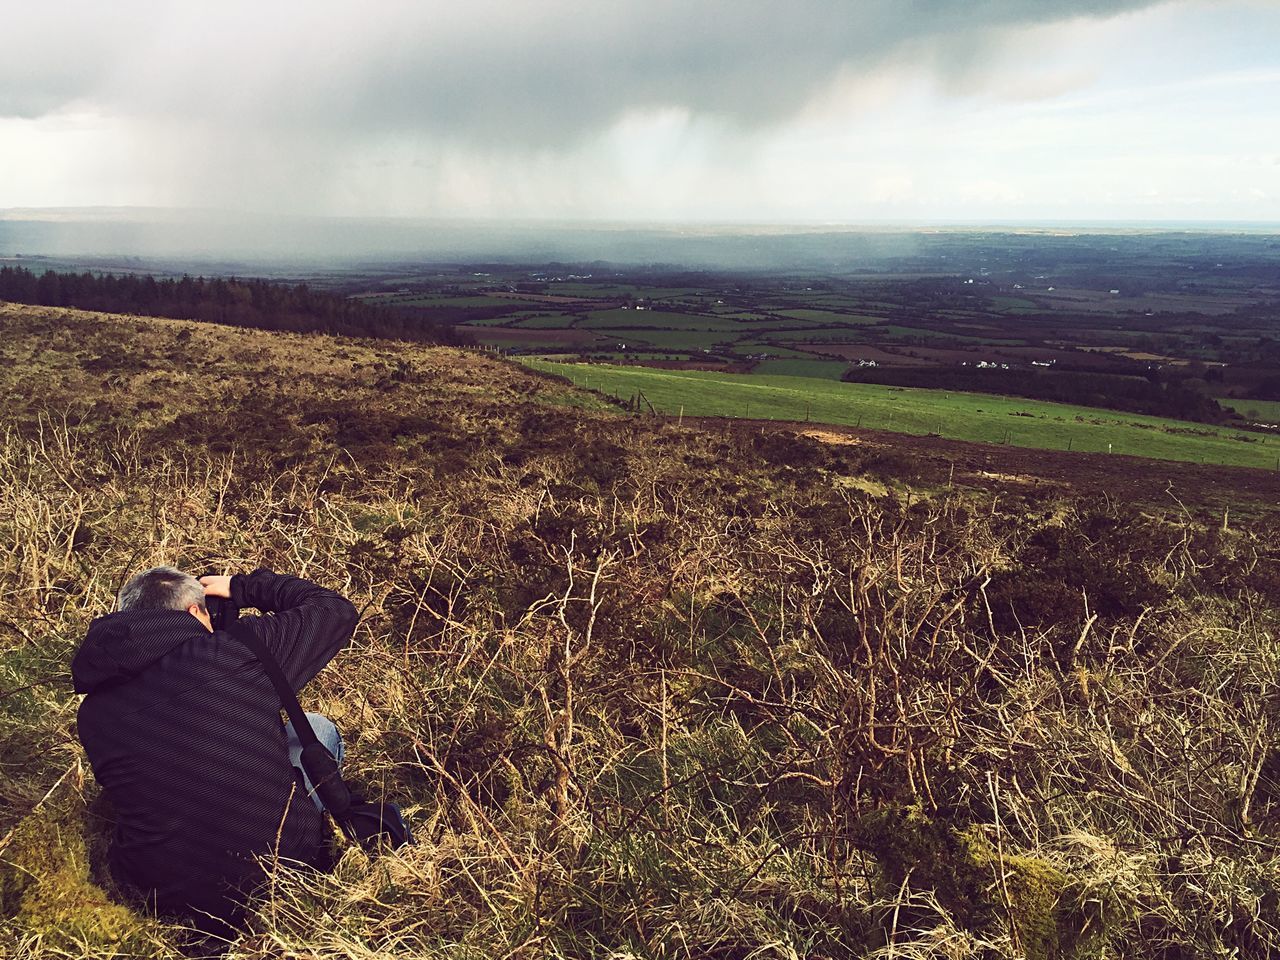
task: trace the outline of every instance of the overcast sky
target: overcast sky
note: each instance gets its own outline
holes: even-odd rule
[[[10,2],[3,9],[4,52],[0,59],[0,207],[161,206],[294,214],[716,221],[1280,219],[1280,0],[599,0],[294,2],[147,0]]]

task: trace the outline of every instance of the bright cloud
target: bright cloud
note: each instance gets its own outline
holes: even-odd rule
[[[360,8],[333,0],[206,4],[126,0],[110,5],[62,1],[8,11],[6,57],[0,61],[0,206],[165,205],[316,214],[742,220],[1280,218],[1280,54],[1268,40],[1280,34],[1280,3],[1239,0],[1163,3],[1094,0],[1049,4],[1032,0],[872,0],[854,5],[839,0],[580,3],[548,0],[519,5],[480,0],[464,5],[389,0]]]

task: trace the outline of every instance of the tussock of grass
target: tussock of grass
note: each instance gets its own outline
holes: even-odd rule
[[[0,838],[7,834],[0,939],[11,957],[176,956],[182,931],[108,904],[98,887],[101,829],[83,806],[92,786],[62,777],[79,759],[67,666],[78,641],[126,572],[163,561],[201,570],[271,565],[341,588],[364,612],[355,640],[304,698],[342,725],[352,780],[402,800],[417,828],[418,846],[374,859],[348,848],[332,876],[274,866],[230,957],[718,957],[1251,957],[1280,952],[1278,559],[1273,530],[1204,529],[1184,517],[1146,517],[1106,503],[1031,504],[1013,494],[850,492],[844,479],[872,469],[858,451],[734,429],[707,433],[556,408],[567,388],[518,368],[455,351],[237,332],[180,324],[1,308],[0,376],[9,405],[0,439],[0,531],[11,546],[0,569]],[[94,369],[91,361],[117,348],[131,358],[128,370]]]

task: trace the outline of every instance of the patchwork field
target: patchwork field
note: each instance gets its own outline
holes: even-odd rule
[[[1015,395],[1093,408],[1246,427],[1278,421],[1265,404],[1280,403],[1280,291],[1274,284],[1274,262],[1280,248],[1273,237],[1169,235],[1107,236],[956,233],[913,237],[875,267],[855,263],[756,273],[659,267],[616,269],[600,263],[570,271],[564,266],[456,268],[411,283],[420,288],[386,295],[380,302],[436,322],[452,322],[479,342],[513,354],[562,362],[612,362],[646,365],[693,364],[758,374],[858,380],[905,387]],[[1184,455],[1164,445],[1137,444],[1162,456]],[[1033,442],[1057,443],[1061,438],[1040,433]],[[1256,417],[1242,412],[1246,401],[1256,401]]]

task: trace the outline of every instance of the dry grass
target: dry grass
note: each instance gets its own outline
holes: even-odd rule
[[[11,958],[179,956],[181,930],[116,908],[95,884],[106,816],[81,768],[66,666],[86,627],[128,571],[163,561],[201,570],[272,565],[342,589],[364,612],[354,642],[306,693],[344,729],[352,778],[406,802],[421,843],[377,860],[349,848],[332,876],[274,867],[232,958],[719,957],[1264,957],[1280,951],[1279,568],[1274,530],[1226,531],[1094,505],[908,489],[882,471],[867,496],[861,450],[739,430],[699,431],[562,409],[580,402],[566,386],[466,353],[1,307],[0,378],[8,404],[0,451],[0,751],[0,943]]]

